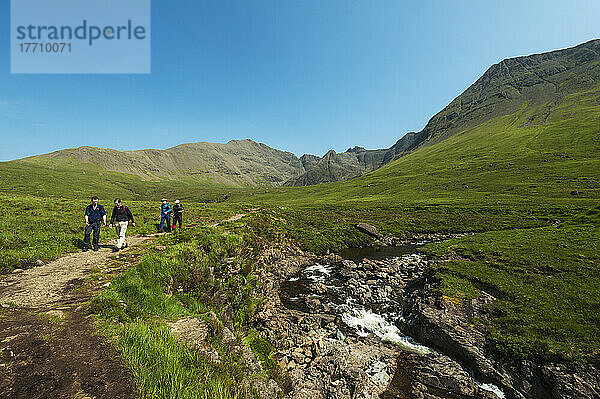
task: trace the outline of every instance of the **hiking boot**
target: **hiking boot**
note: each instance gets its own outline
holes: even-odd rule
[[[129,244],[125,243],[122,248],[123,249],[127,248],[129,246],[127,245]]]
[[[118,252],[119,250],[119,248],[118,247],[114,247],[112,250],[112,252]]]
[[[83,252],[86,252],[90,250],[92,248],[86,247],[84,247],[83,250]]]

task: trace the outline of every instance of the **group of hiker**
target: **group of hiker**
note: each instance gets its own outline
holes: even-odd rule
[[[98,196],[92,196],[92,201],[85,209],[85,213],[84,251],[92,250],[99,251],[99,239],[101,226],[106,226],[107,218],[105,209],[99,202]],[[114,200],[114,207],[111,214],[109,228],[115,227],[117,238],[117,242],[112,252],[116,252],[127,247],[126,236],[127,229],[130,222],[135,228],[135,223],[133,215],[127,206],[122,203],[121,199],[118,198]],[[161,202],[160,213],[160,221],[159,232],[165,231],[170,232],[178,226],[182,227],[183,204],[177,199],[172,207],[168,202],[168,200],[163,198]],[[173,222],[171,226],[171,215],[173,218]]]
[[[171,232],[171,229],[175,229],[178,223],[180,229],[182,226],[182,222],[183,206],[178,199],[176,200],[172,208],[168,201],[163,197],[161,207],[161,219],[159,227],[159,231],[164,231],[166,227],[167,232]],[[171,226],[171,214],[173,218],[172,228]]]

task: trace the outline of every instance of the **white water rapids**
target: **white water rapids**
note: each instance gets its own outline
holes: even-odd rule
[[[417,343],[411,338],[401,334],[400,330],[392,323],[388,321],[382,316],[365,309],[353,309],[342,314],[342,321],[350,327],[354,329],[357,335],[365,337],[372,333],[378,337],[383,341],[391,342],[408,350],[422,354],[431,353],[432,349]]]

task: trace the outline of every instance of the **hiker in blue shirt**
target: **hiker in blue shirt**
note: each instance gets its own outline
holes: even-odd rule
[[[88,251],[91,247],[94,251],[98,251],[99,247],[99,240],[101,223],[106,227],[106,213],[103,206],[99,204],[99,200],[97,196],[92,196],[92,203],[87,206],[85,210],[85,221],[84,246],[83,251]],[[90,236],[93,231],[93,247],[90,243]]]
[[[167,199],[162,199],[161,210],[161,220],[159,228],[159,231],[163,231],[165,227],[165,222],[166,224],[166,228],[167,232],[171,231],[170,219],[172,211],[171,205],[167,202]]]

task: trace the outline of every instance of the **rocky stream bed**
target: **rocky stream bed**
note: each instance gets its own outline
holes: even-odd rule
[[[363,249],[344,253],[344,258],[334,255],[319,257],[302,251],[292,245],[267,251],[261,260],[265,266],[261,279],[263,292],[267,295],[266,305],[255,321],[256,327],[277,347],[276,359],[292,380],[288,398],[301,399],[337,398],[342,399],[409,398],[600,398],[600,378],[596,369],[591,366],[556,364],[539,365],[529,362],[512,362],[496,359],[487,352],[484,323],[469,324],[473,317],[485,320],[481,307],[495,298],[486,292],[471,301],[457,301],[442,296],[435,289],[435,282],[424,273],[430,261],[417,251],[422,242],[413,242],[391,248]]]

